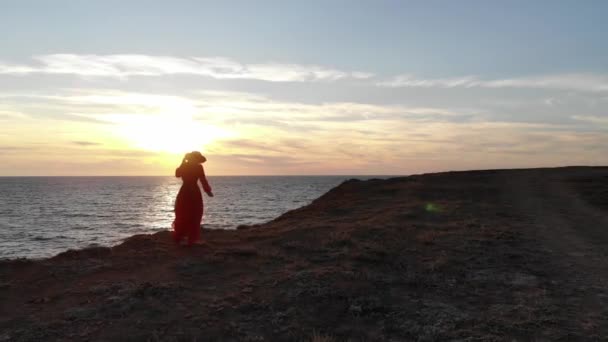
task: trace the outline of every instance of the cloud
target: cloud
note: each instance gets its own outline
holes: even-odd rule
[[[182,120],[188,125],[197,125],[196,137],[210,137],[210,127],[216,127],[231,134],[218,135],[200,148],[214,158],[211,164],[223,173],[289,174],[308,173],[395,173],[466,168],[482,168],[596,163],[605,161],[608,151],[605,131],[598,129],[605,120],[601,112],[579,110],[573,113],[586,113],[560,122],[526,122],[529,108],[516,117],[499,117],[488,115],[481,109],[476,109],[351,102],[323,102],[313,103],[279,100],[269,96],[244,92],[197,90],[185,92],[179,96],[105,89],[56,89],[46,92],[0,95],[4,102],[14,103],[5,112],[17,111],[29,116],[46,108],[45,115],[75,115],[74,120],[88,119],[112,123],[112,126],[94,126],[81,122],[72,122],[69,126],[51,125],[45,121],[20,123],[16,120],[9,125],[0,125],[4,131],[11,127],[10,135],[0,140],[0,146],[18,146],[18,139],[27,143],[42,137],[55,152],[48,160],[70,160],[71,154],[101,150],[105,147],[130,148],[135,152],[147,148],[122,138],[133,138],[142,130],[159,142],[187,138],[193,134],[173,133],[172,123]],[[140,158],[136,156],[123,156],[124,152],[109,150],[98,158]],[[141,159],[155,165],[161,158],[154,153],[142,154]],[[93,141],[103,142],[103,146],[89,145]],[[19,154],[10,152],[15,163]],[[535,97],[534,101],[540,106],[542,98]],[[105,169],[107,173],[119,172],[112,169]],[[32,129],[37,123],[39,129],[34,133]],[[16,100],[23,102],[23,106],[17,106]],[[48,134],[48,128],[57,130]],[[143,170],[135,167],[133,172]]]
[[[0,74],[17,75],[40,74],[73,75],[85,77],[105,77],[123,79],[138,76],[155,77],[173,75],[193,75],[222,80],[255,80],[271,82],[332,82],[340,80],[362,80],[361,84],[389,88],[415,87],[420,88],[488,88],[492,89],[509,88],[540,89],[591,92],[608,92],[608,74],[570,73],[494,79],[489,79],[476,75],[467,75],[459,77],[435,78],[421,78],[411,74],[397,75],[384,80],[376,78],[373,73],[360,71],[347,71],[325,66],[287,63],[243,63],[226,57],[186,57],[158,56],[138,54],[113,54],[107,55],[85,54],[48,54],[33,57],[30,63],[22,64],[7,63],[0,61]]]
[[[25,151],[34,150],[35,148],[27,146],[0,146],[0,152],[16,152]]]
[[[0,121],[6,120],[10,120],[21,119],[28,117],[27,116],[19,112],[11,111],[12,110],[3,111],[1,105],[0,106]]]
[[[604,126],[604,125],[608,126],[608,117],[590,116],[572,116],[572,119],[595,125]]]
[[[102,144],[97,142],[83,141],[72,141],[72,145],[73,144],[80,146],[97,146]]]
[[[272,155],[297,155],[299,160],[318,163],[328,170],[382,170],[394,170],[396,166],[407,167],[411,161],[442,161],[451,167],[498,167],[568,163],[568,159],[583,163],[598,155],[600,151],[591,151],[581,154],[582,146],[598,146],[606,139],[603,135],[583,130],[576,131],[582,127],[560,124],[488,121],[474,111],[470,112],[437,108],[413,107],[356,103],[335,103],[307,104],[275,101],[259,96],[215,93],[215,99],[211,96],[203,100],[221,113],[222,120],[233,116],[235,120],[224,123],[239,128],[239,123],[244,126],[246,138],[218,143],[224,148],[250,151],[254,154],[266,153]],[[284,147],[283,140],[286,136],[299,142],[297,148]],[[223,97],[232,98],[234,107],[221,101]],[[471,115],[471,120],[451,119]],[[268,121],[280,122],[282,125],[269,125]],[[213,151],[222,154],[222,148]],[[212,113],[211,106],[207,112]]]
[[[266,96],[243,92],[221,91],[196,91],[190,94],[181,96],[99,89],[60,89],[52,93],[0,94],[0,99],[17,101],[13,106],[32,116],[39,117],[40,106],[45,109],[44,116],[65,120],[86,121],[97,123],[113,122],[117,118],[126,116],[136,118],[156,116],[169,116],[177,118],[193,118],[200,121],[234,125],[247,124],[291,130],[302,129],[313,129],[329,122],[337,123],[395,119],[409,119],[419,121],[467,121],[479,113],[475,109],[458,110],[436,107],[373,104],[352,102],[326,102],[315,104],[276,100]],[[42,100],[42,104],[34,105]]]
[[[20,75],[36,73],[51,74],[63,74],[90,77],[111,77],[123,79],[134,76],[153,76],[176,75],[180,74],[204,76],[219,79],[248,79],[275,82],[307,82],[334,81],[342,79],[366,79],[374,76],[369,73],[357,71],[350,72],[314,65],[285,64],[277,63],[253,64],[244,64],[228,58],[218,57],[195,57],[185,58],[165,56],[156,56],[133,54],[99,55],[59,54],[51,54],[33,57],[36,63],[30,65],[8,64],[0,61],[0,74],[13,74]]]
[[[271,144],[263,142],[256,141],[249,139],[230,139],[222,141],[222,147],[224,148],[237,149],[242,151],[246,151],[250,150],[270,152],[277,153],[285,152],[286,150],[282,141],[279,143],[275,142]]]
[[[387,119],[403,119],[407,118],[420,120],[431,119],[442,121],[461,120],[465,117],[478,113],[474,110],[461,111],[439,107],[431,107],[396,105],[387,105],[351,102],[324,102],[316,104],[275,100],[265,96],[248,93],[223,91],[202,91],[196,93],[196,105],[201,114],[196,117],[203,119],[215,116],[225,123],[257,123],[272,126],[287,128],[296,124],[299,128],[314,123],[325,123],[362,122]]]
[[[377,82],[376,85],[383,87],[395,88],[404,87],[415,87],[432,88],[436,87],[441,88],[446,88],[463,87],[467,88],[477,86],[479,86],[480,83],[475,76],[468,76],[457,78],[421,79],[409,74],[405,74],[396,76],[386,81]]]
[[[256,165],[271,165],[280,167],[287,166],[300,166],[312,163],[314,162],[309,161],[304,161],[292,156],[287,155],[275,156],[270,156],[266,154],[222,154],[217,157],[224,158],[228,158],[235,159],[242,163],[246,165],[251,164]]]
[[[608,75],[602,75],[579,73],[563,74],[489,80],[484,80],[477,76],[468,76],[452,78],[421,79],[409,74],[396,76],[391,79],[375,83],[378,86],[392,88],[411,87],[434,88],[527,88],[561,90],[591,92],[603,92],[608,91]]]

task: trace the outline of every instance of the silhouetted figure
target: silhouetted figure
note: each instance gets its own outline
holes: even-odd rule
[[[175,204],[175,219],[173,223],[173,236],[176,243],[180,243],[185,238],[187,238],[187,244],[191,245],[200,241],[201,226],[200,228],[203,212],[203,201],[201,192],[198,185],[198,181],[200,180],[204,190],[208,196],[213,197],[212,190],[206,178],[202,164],[207,160],[199,151],[193,151],[185,155],[180,166],[176,170],[175,175],[182,178],[183,183],[178,193]]]

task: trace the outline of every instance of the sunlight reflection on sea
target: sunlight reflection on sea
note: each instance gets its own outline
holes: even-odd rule
[[[115,244],[132,235],[170,229],[172,220],[174,200],[182,181],[173,177],[0,177],[0,258],[10,258],[25,257],[34,258],[50,256],[68,249],[85,247],[92,244],[106,246]],[[289,210],[305,205],[351,176],[272,176],[264,177],[240,176],[228,177],[208,177],[215,194],[214,198],[205,197],[204,227],[212,229],[232,229],[241,224],[261,223],[272,219]]]

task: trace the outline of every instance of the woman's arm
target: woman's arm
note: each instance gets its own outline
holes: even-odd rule
[[[202,185],[203,189],[208,196],[212,197],[214,196],[210,185],[209,184],[206,178],[206,177],[203,166],[201,164],[201,173],[199,177],[200,180]]]

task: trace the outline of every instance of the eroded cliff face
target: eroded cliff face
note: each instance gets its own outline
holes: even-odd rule
[[[392,179],[345,182],[308,206],[289,212],[270,222],[233,231],[202,231],[207,244],[188,248],[173,245],[168,232],[135,236],[115,247],[69,251],[49,259],[0,261],[0,341],[81,340],[252,340],[435,340],[475,338],[480,339],[592,339],[608,335],[608,275],[608,261],[604,253],[608,240],[608,168],[563,168],[555,169],[483,171],[433,174]]]

